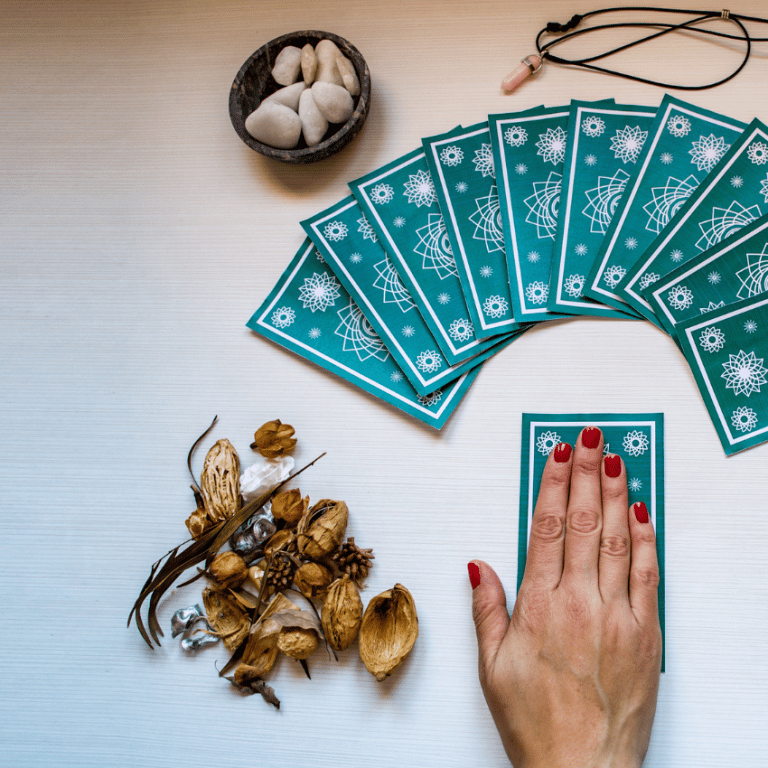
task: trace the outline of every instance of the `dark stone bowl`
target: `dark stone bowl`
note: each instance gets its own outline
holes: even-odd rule
[[[253,53],[240,69],[232,85],[229,101],[230,118],[237,134],[249,147],[265,156],[287,163],[305,164],[324,160],[341,150],[357,135],[366,120],[370,101],[371,80],[368,66],[359,51],[346,40],[336,35],[320,31],[301,31],[287,34],[270,41]],[[321,142],[311,148],[307,146],[302,136],[296,148],[286,150],[274,148],[255,140],[245,129],[245,120],[260,104],[262,100],[282,87],[273,80],[271,73],[276,57],[285,46],[292,45],[301,48],[308,43],[314,45],[322,39],[330,39],[353,64],[360,83],[361,94],[354,98],[355,108],[353,114],[346,123],[339,125],[330,125],[327,133]]]

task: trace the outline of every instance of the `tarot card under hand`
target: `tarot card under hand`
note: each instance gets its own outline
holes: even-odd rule
[[[581,430],[589,426],[596,426],[602,430],[604,438],[604,454],[611,453],[620,455],[626,466],[630,505],[642,500],[646,505],[656,534],[658,560],[661,578],[658,591],[660,624],[664,634],[665,603],[664,576],[664,422],[662,413],[630,414],[538,414],[522,413],[522,437],[518,553],[518,590],[524,574],[532,520],[544,467],[550,452],[560,442],[575,444]]]
[[[496,346],[462,363],[452,366],[446,364],[432,335],[386,253],[379,243],[357,231],[357,223],[363,214],[356,200],[350,196],[301,224],[330,268],[370,323],[419,395],[426,395],[454,379],[498,350]],[[467,340],[471,334],[471,324],[468,318],[454,320],[448,331],[456,341]],[[324,285],[317,285],[316,292],[318,298],[323,295]]]
[[[550,310],[571,314],[610,317],[626,317],[627,313],[583,297],[587,275],[598,252],[625,187],[632,176],[657,109],[632,105],[596,106],[586,102],[572,101],[570,110],[561,202],[561,207],[553,255],[548,306]]]
[[[427,396],[419,396],[398,367],[387,349],[347,292],[320,260],[315,247],[308,238],[294,257],[278,283],[246,325],[252,330],[341,377],[399,409],[434,427],[440,429],[454,410],[479,371],[478,366]]]
[[[479,341],[473,329],[469,339],[458,341],[452,338],[449,329],[455,320],[469,317],[458,271],[423,149],[418,149],[349,184],[364,213],[359,229],[366,237],[377,238],[388,253],[396,269],[450,365],[463,361],[498,343],[497,337]],[[501,293],[490,297],[483,303],[483,312],[488,320],[497,321],[509,320],[512,316],[509,302]],[[520,330],[519,324],[511,323],[505,327],[508,332]],[[489,154],[486,167],[491,167],[492,159]]]
[[[644,297],[671,336],[678,341],[676,326],[684,321],[701,317],[706,313],[759,294],[768,289],[768,215],[760,218],[723,243],[696,256],[679,268],[666,275],[643,292]]]
[[[663,99],[638,162],[638,170],[622,195],[607,231],[600,250],[587,278],[586,296],[626,311],[628,306],[625,300],[615,292],[615,287],[660,232],[743,131],[746,124],[666,95]]]
[[[677,326],[681,347],[691,367],[703,398],[726,454],[730,455],[768,440],[768,369],[765,365],[768,355],[768,292],[710,312],[706,316],[681,323]]]
[[[768,161],[768,127],[755,119],[734,143],[711,172],[680,209],[618,285],[616,292],[645,317],[661,327],[661,323],[640,293],[644,288],[683,264],[701,252],[717,245],[768,211],[768,174],[765,166]]]

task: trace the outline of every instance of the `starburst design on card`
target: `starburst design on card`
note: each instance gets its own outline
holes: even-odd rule
[[[645,228],[657,234],[664,228],[685,202],[693,193],[700,183],[693,175],[689,175],[686,179],[682,180],[670,176],[663,187],[653,187],[651,191],[652,199],[643,206],[643,210],[648,214],[649,218]]]
[[[415,231],[420,240],[413,251],[423,257],[422,267],[426,270],[434,270],[442,280],[452,275],[459,276],[444,220],[440,213],[428,215],[428,223]]]
[[[450,294],[445,292],[441,292],[437,297],[438,303],[442,305],[446,305],[450,302],[451,298]]]
[[[672,163],[674,159],[672,153],[665,152],[660,155],[660,160],[662,164],[668,165]]]
[[[435,373],[441,366],[443,361],[441,356],[436,350],[425,350],[418,355],[415,362],[420,371],[427,373]]]
[[[309,309],[313,313],[318,310],[322,312],[333,306],[336,300],[340,295],[340,286],[334,277],[327,273],[314,273],[311,277],[307,277],[299,290],[299,298],[305,309]]]
[[[756,426],[758,421],[756,412],[751,408],[744,406],[740,406],[732,412],[731,419],[731,423],[738,431],[743,433],[752,431]]]
[[[468,189],[468,185],[465,181],[461,181],[456,183],[455,187],[455,191],[460,194],[465,193]]]
[[[439,403],[442,398],[443,390],[439,389],[434,392],[423,396],[419,396],[418,400],[421,405],[425,407],[431,407]]]
[[[521,147],[527,140],[528,134],[525,128],[517,124],[512,124],[505,130],[504,137],[505,141],[512,147]]]
[[[566,293],[573,298],[581,298],[585,284],[585,275],[573,274],[567,277],[564,284],[564,288]]]
[[[401,330],[402,335],[406,338],[412,338],[415,334],[415,328],[411,325],[405,325]]]
[[[481,148],[475,151],[475,156],[472,162],[474,163],[476,171],[480,173],[484,177],[494,175],[494,167],[492,151],[490,144],[483,144]]]
[[[394,190],[391,185],[384,183],[380,183],[371,188],[370,195],[371,199],[374,204],[381,205],[386,204],[392,201],[394,197]]]
[[[629,456],[636,457],[642,455],[648,450],[649,444],[648,437],[642,431],[636,430],[631,430],[623,439],[623,447]]]
[[[747,264],[745,267],[737,271],[736,275],[742,285],[737,294],[738,299],[748,298],[768,289],[768,241],[760,253],[746,253]]]
[[[714,326],[709,326],[703,330],[699,336],[699,344],[704,351],[711,353],[717,352],[725,346],[725,336],[722,330]]]
[[[536,440],[536,447],[539,452],[545,456],[548,456],[551,452],[561,441],[560,435],[553,431],[548,430],[539,434]]]
[[[724,300],[717,303],[711,300],[706,307],[700,307],[700,314],[704,314],[715,310],[721,308],[725,306]]]
[[[726,144],[722,137],[716,137],[713,133],[706,136],[702,136],[697,140],[692,142],[692,149],[688,151],[691,156],[691,162],[696,165],[697,169],[709,172],[720,160],[730,148],[731,144]]]
[[[754,320],[751,319],[744,322],[743,328],[746,333],[751,334],[755,333],[757,331],[758,325]]]
[[[547,301],[549,290],[548,286],[543,281],[533,281],[526,286],[525,291],[525,295],[529,302],[534,305],[539,305],[543,304]]]
[[[487,195],[481,197],[475,200],[477,209],[468,219],[476,226],[472,238],[484,242],[486,249],[489,253],[504,250],[504,241],[500,205],[496,186],[493,185]]]
[[[391,372],[390,379],[393,383],[398,383],[402,381],[404,377],[401,371],[395,371]]]
[[[485,265],[480,268],[479,273],[481,277],[486,278],[490,278],[493,274],[493,269],[490,265]]]
[[[524,163],[519,163],[515,165],[515,172],[519,175],[523,175],[527,173],[528,169],[527,165]]]
[[[308,337],[313,340],[317,340],[321,335],[321,329],[316,327],[312,327],[308,332]]]
[[[453,321],[450,325],[448,329],[449,336],[455,341],[460,342],[467,342],[473,337],[474,333],[473,324],[467,319],[460,318]]]
[[[370,358],[375,358],[383,362],[390,357],[388,350],[375,331],[365,318],[362,312],[351,299],[349,304],[336,313],[341,321],[334,334],[344,339],[342,347],[344,351],[356,354],[360,361],[364,361]]]
[[[589,115],[585,117],[582,122],[582,129],[585,135],[589,137],[596,137],[601,135],[605,129],[605,124],[603,120],[596,116]]]
[[[679,249],[675,249],[670,252],[670,257],[673,262],[678,263],[682,261],[684,256],[683,252]]]
[[[768,160],[768,145],[762,142],[753,142],[747,150],[747,156],[752,163],[756,165],[764,165]]]
[[[716,271],[712,271],[708,273],[707,278],[708,282],[713,285],[719,284],[721,282],[722,278],[720,273]]]
[[[625,164],[629,162],[635,163],[638,158],[647,137],[648,131],[642,131],[639,126],[626,126],[625,128],[617,130],[615,135],[611,140],[611,145],[610,149],[614,152],[615,158],[621,160]]]
[[[590,221],[590,232],[605,234],[624,191],[629,175],[619,168],[612,176],[598,176],[598,182],[597,187],[586,190],[585,194],[589,202],[582,212]]]
[[[296,315],[294,310],[289,307],[284,306],[279,308],[274,311],[271,317],[272,325],[279,329],[283,329],[289,326],[294,322]]]
[[[562,176],[558,172],[551,171],[547,180],[533,183],[533,194],[523,200],[529,211],[525,222],[535,225],[538,239],[548,238],[555,239],[562,181]]]
[[[483,304],[483,310],[487,316],[493,319],[498,319],[508,312],[509,308],[508,302],[502,297],[498,295],[487,297]]]
[[[681,115],[672,115],[667,122],[666,127],[672,135],[679,138],[686,135],[690,132],[691,128],[690,120]]]
[[[393,218],[393,225],[397,228],[401,228],[405,226],[406,222],[405,218],[401,216],[400,216]]]
[[[584,157],[584,161],[587,166],[591,167],[597,164],[597,158],[594,154],[589,154]]]
[[[453,145],[444,147],[440,153],[440,159],[443,164],[450,167],[458,166],[463,161],[464,153],[460,147]]]
[[[705,250],[712,247],[761,216],[761,212],[758,205],[754,205],[747,208],[735,200],[727,208],[713,207],[710,218],[698,224],[702,232],[702,237],[697,241],[696,246],[699,250]]]
[[[537,155],[542,157],[542,162],[550,162],[556,165],[564,160],[566,149],[566,145],[567,133],[560,127],[548,128],[544,133],[539,135],[539,140],[536,144],[537,150]]]
[[[643,274],[639,282],[640,289],[643,290],[647,289],[650,285],[654,283],[660,279],[660,275],[658,273],[648,272]]]
[[[588,252],[588,246],[583,243],[578,243],[574,248],[574,253],[579,256],[585,256]]]
[[[632,492],[637,492],[642,489],[643,485],[642,481],[638,478],[631,478],[628,482],[628,490]]]
[[[624,244],[626,248],[631,251],[636,249],[638,245],[638,240],[634,237],[627,237]]]
[[[362,233],[364,240],[369,239],[373,242],[377,242],[377,236],[373,228],[364,215],[361,218],[357,219],[358,227],[358,232]]]
[[[356,264],[357,264],[361,263],[363,258],[361,254],[359,252],[355,252],[351,254],[349,258],[351,263]]]
[[[763,365],[764,358],[757,358],[754,352],[747,352],[740,350],[737,355],[729,354],[729,361],[722,364],[724,371],[721,376],[725,381],[726,388],[733,390],[735,395],[744,395],[748,397],[753,393],[760,393],[760,387],[767,383],[766,374],[768,370]]]
[[[373,266],[376,271],[378,276],[372,286],[382,291],[382,297],[385,304],[395,303],[404,314],[416,307],[409,293],[403,284],[394,266],[388,257],[385,258]]]
[[[614,289],[619,283],[626,273],[626,269],[618,265],[612,265],[605,270],[603,274],[603,279],[609,288]]]
[[[730,180],[731,186],[737,189],[741,188],[744,183],[744,178],[738,175],[734,175]]]
[[[415,174],[409,176],[409,180],[404,183],[405,192],[408,202],[418,207],[425,206],[429,207],[436,202],[436,194],[433,181],[430,175],[426,171],[420,170]]]
[[[539,252],[534,250],[534,251],[529,252],[526,258],[531,263],[539,263],[541,256]]]
[[[693,293],[687,286],[675,286],[667,295],[667,300],[671,307],[676,310],[685,310],[693,304]]]
[[[340,241],[346,237],[348,233],[348,228],[343,222],[337,221],[332,221],[325,225],[323,232],[326,238],[332,242],[336,242]]]

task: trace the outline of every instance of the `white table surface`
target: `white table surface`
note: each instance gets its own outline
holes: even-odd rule
[[[11,766],[406,766],[500,766],[507,763],[479,689],[466,562],[475,556],[493,563],[512,592],[515,579],[521,412],[663,411],[666,419],[666,533],[667,661],[647,767],[768,766],[767,445],[726,459],[688,368],[672,341],[648,323],[582,319],[534,329],[488,363],[446,427],[439,434],[250,332],[243,325],[265,297],[304,238],[298,222],[342,198],[347,182],[416,147],[421,137],[480,120],[490,113],[597,98],[656,105],[664,93],[659,88],[551,66],[510,97],[499,92],[499,81],[533,46],[543,24],[591,8],[569,2],[346,2],[82,1],[0,2],[0,174],[1,407],[0,439],[3,666],[0,687],[0,763]],[[248,464],[253,430],[276,417],[298,428],[298,463],[328,453],[299,483],[312,498],[345,498],[351,510],[350,534],[377,554],[365,599],[401,581],[416,598],[422,630],[412,655],[395,676],[380,684],[367,673],[353,649],[336,664],[319,653],[312,660],[313,680],[284,659],[270,679],[284,705],[277,713],[256,697],[242,698],[216,675],[227,653],[213,648],[189,657],[168,634],[162,648],[151,652],[125,618],[153,560],[185,538],[184,520],[194,507],[185,464],[187,449],[216,413],[220,422],[211,438],[229,437]],[[233,132],[226,109],[230,85],[242,62],[265,41],[298,28],[330,30],[352,41],[367,59],[373,78],[372,106],[365,129],[341,155],[317,166],[293,167],[268,161],[248,149]],[[701,82],[728,69],[737,56],[722,44],[702,49],[680,39],[662,50],[630,54],[626,61],[648,73]],[[695,103],[746,120],[768,117],[766,43],[744,72],[725,86],[687,96]],[[175,608],[199,600],[198,584],[176,591],[160,607],[165,629]],[[765,3],[742,0],[737,10],[759,15]]]

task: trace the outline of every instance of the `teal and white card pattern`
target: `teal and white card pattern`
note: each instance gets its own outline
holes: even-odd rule
[[[460,279],[477,338],[486,338],[517,327],[512,312],[496,319],[484,311],[485,302],[500,295],[508,304],[511,300],[503,233],[488,126],[486,122],[462,130],[423,139],[422,142],[451,245]]]
[[[660,326],[660,322],[641,294],[642,290],[703,251],[717,245],[768,211],[768,127],[755,119],[746,129],[637,262],[618,285],[617,293],[648,319]]]
[[[745,128],[745,124],[666,95],[662,101],[644,149],[638,162],[639,169],[622,196],[587,280],[586,296],[626,311],[628,305],[614,288],[719,161]]]
[[[460,364],[448,366],[438,350],[438,346],[388,256],[379,243],[358,230],[358,223],[363,215],[358,203],[352,196],[348,197],[301,224],[318,249],[329,267],[363,312],[366,319],[373,327],[418,393],[424,396],[468,370],[496,351],[495,347]],[[469,339],[471,326],[469,318],[456,318],[448,329],[451,336],[458,341]]]
[[[568,151],[565,157],[561,210],[553,254],[548,309],[572,314],[620,317],[627,316],[615,308],[597,303],[583,296],[586,279],[626,186],[633,174],[657,109],[632,105],[620,105],[597,107],[588,103],[573,101],[571,105],[568,129]]]
[[[768,440],[768,331],[768,292],[710,312],[704,317],[683,322],[677,326],[681,347],[691,367],[708,411],[726,454],[730,455]]]
[[[349,184],[364,213],[361,226],[371,238],[377,237],[389,254],[396,269],[432,332],[449,364],[453,365],[474,356],[497,343],[501,339],[478,340],[473,328],[469,339],[457,341],[452,338],[449,330],[455,319],[469,316],[453,252],[423,149],[418,149]],[[499,293],[486,299],[482,308],[489,321],[509,320],[512,316],[509,300]],[[485,161],[485,168],[493,166],[490,152]],[[519,325],[509,324],[507,331],[519,330]]]
[[[350,382],[401,410],[434,427],[441,428],[454,410],[478,373],[477,367],[428,395],[420,397],[410,384],[379,337],[344,288],[329,270],[312,242],[307,238],[265,301],[246,324],[252,330]]]

